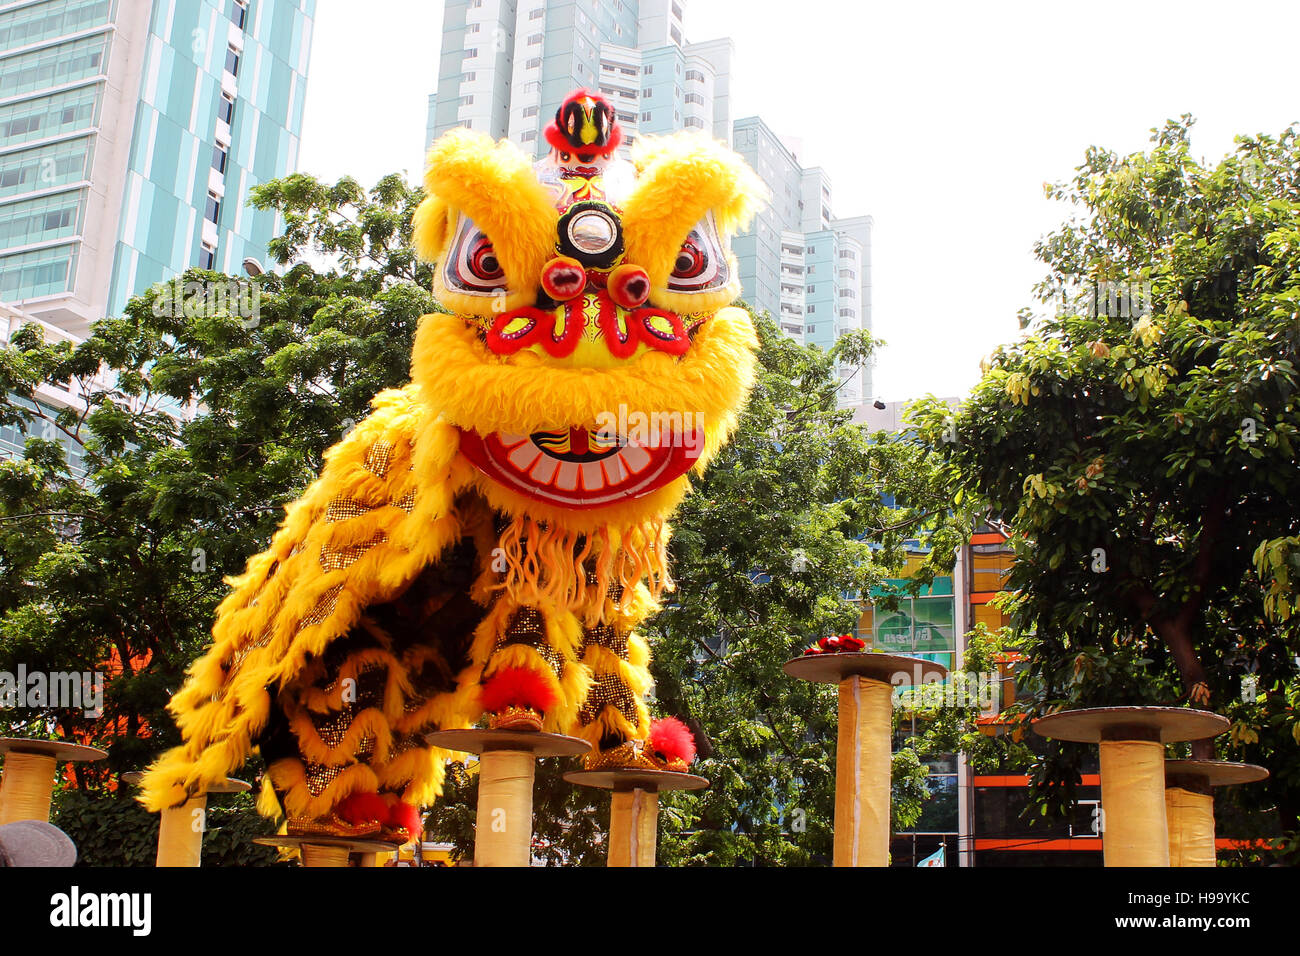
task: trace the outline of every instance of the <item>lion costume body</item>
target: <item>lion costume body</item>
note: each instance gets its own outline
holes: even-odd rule
[[[251,559],[218,610],[212,645],[170,703],[185,742],[164,754],[145,776],[142,800],[153,811],[178,805],[234,772],[257,747],[269,765],[259,809],[288,818],[290,833],[374,832],[385,807],[425,808],[440,792],[448,752],[423,743],[429,731],[472,726],[486,711],[534,714],[542,729],[583,736],[596,748],[591,765],[636,761],[651,728],[643,696],[650,685],[648,646],[635,632],[669,582],[666,518],[732,430],[752,380],[757,341],[745,311],[732,307],[740,282],[728,239],[751,215],[762,188],[740,158],[709,137],[683,134],[635,143],[631,162],[614,158],[621,132],[606,102],[581,90],[568,99],[547,131],[552,156],[535,164],[511,144],[458,128],[430,148],[424,200],[413,222],[417,251],[434,265],[436,297],[452,314],[426,315],[416,336],[410,385],[377,395],[370,415],[327,453],[324,472],[287,511],[269,549]],[[387,821],[391,829],[419,829],[409,815]]]

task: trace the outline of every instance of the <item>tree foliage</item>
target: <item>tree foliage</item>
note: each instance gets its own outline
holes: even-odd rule
[[[1030,657],[1019,688],[1026,714],[1102,704],[1195,704],[1229,716],[1233,732],[1217,741],[1218,756],[1266,764],[1273,774],[1268,784],[1220,793],[1257,810],[1276,807],[1286,828],[1300,827],[1299,630],[1285,613],[1287,549],[1300,521],[1300,471],[1295,460],[1300,417],[1296,396],[1300,319],[1300,149],[1294,127],[1279,136],[1239,137],[1235,151],[1216,165],[1199,164],[1189,153],[1190,116],[1154,130],[1150,150],[1125,157],[1092,147],[1072,181],[1048,188],[1048,196],[1070,203],[1076,214],[1035,246],[1049,273],[1036,290],[1056,311],[1030,323],[1023,339],[992,354],[981,380],[958,414],[930,399],[913,411],[918,432],[945,461],[949,481],[966,499],[968,524],[985,507],[1011,531],[1016,558],[1010,581],[1014,636]],[[1041,795],[1058,808],[1071,801],[1082,747],[1055,744],[1034,771]],[[1208,744],[1195,748],[1199,757],[1217,752]]]

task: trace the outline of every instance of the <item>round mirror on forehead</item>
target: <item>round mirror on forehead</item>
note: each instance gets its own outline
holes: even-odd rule
[[[597,210],[586,210],[574,217],[568,225],[569,239],[578,250],[593,255],[605,252],[613,246],[617,237],[617,229],[611,216],[607,213]]]

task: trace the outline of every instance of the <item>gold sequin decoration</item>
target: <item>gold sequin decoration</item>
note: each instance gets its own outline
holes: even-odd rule
[[[593,723],[606,706],[614,705],[630,723],[637,723],[637,717],[635,697],[630,690],[617,675],[607,673],[596,675],[579,714],[579,721],[584,726]]]
[[[386,532],[380,531],[373,538],[360,544],[344,546],[339,548],[333,548],[328,545],[322,546],[319,561],[321,566],[324,571],[340,570],[349,567],[362,557],[373,547],[387,541]]]
[[[370,512],[371,508],[351,499],[339,497],[330,502],[326,509],[325,518],[326,523],[334,523],[362,516]]]
[[[308,627],[322,623],[333,613],[338,597],[342,590],[342,584],[336,584],[322,593],[313,609],[298,623],[296,631],[300,631]]]
[[[413,511],[416,496],[414,490],[410,490],[396,503],[399,508],[409,515]]]
[[[363,465],[370,472],[380,478],[385,477],[390,467],[392,451],[394,447],[392,443],[384,439],[380,439],[369,447],[364,458]]]
[[[342,710],[325,715],[312,715],[312,723],[320,739],[328,748],[333,749],[337,748],[344,738],[355,717],[355,712],[350,704]]]
[[[341,766],[330,766],[304,761],[304,771],[306,786],[313,797],[319,796],[326,790],[329,785],[341,775],[345,768]]]
[[[584,647],[588,646],[597,645],[608,649],[617,655],[622,660],[628,660],[628,635],[607,624],[599,624],[584,631]]]
[[[532,647],[547,663],[558,677],[563,673],[564,663],[562,655],[548,644],[546,638],[543,618],[539,611],[530,607],[521,607],[514,614],[510,622],[501,634],[497,636],[492,653],[495,654],[508,645],[521,644]]]

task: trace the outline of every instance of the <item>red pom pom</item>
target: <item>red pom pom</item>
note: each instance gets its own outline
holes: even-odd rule
[[[337,814],[344,820],[353,825],[376,822],[382,823],[389,816],[389,807],[385,800],[377,793],[353,793],[339,804],[336,809]]]
[[[558,704],[558,693],[554,682],[535,670],[521,667],[513,667],[500,669],[481,686],[481,702],[485,712],[498,713],[511,706],[526,707],[544,713]]]
[[[691,732],[681,720],[673,717],[666,717],[652,722],[650,730],[650,742],[653,749],[669,761],[679,759],[689,763],[695,758],[696,750],[694,738]]]
[[[422,820],[418,809],[414,806],[399,800],[393,804],[389,811],[387,822],[389,826],[405,829],[413,839],[419,838],[423,831]]]

